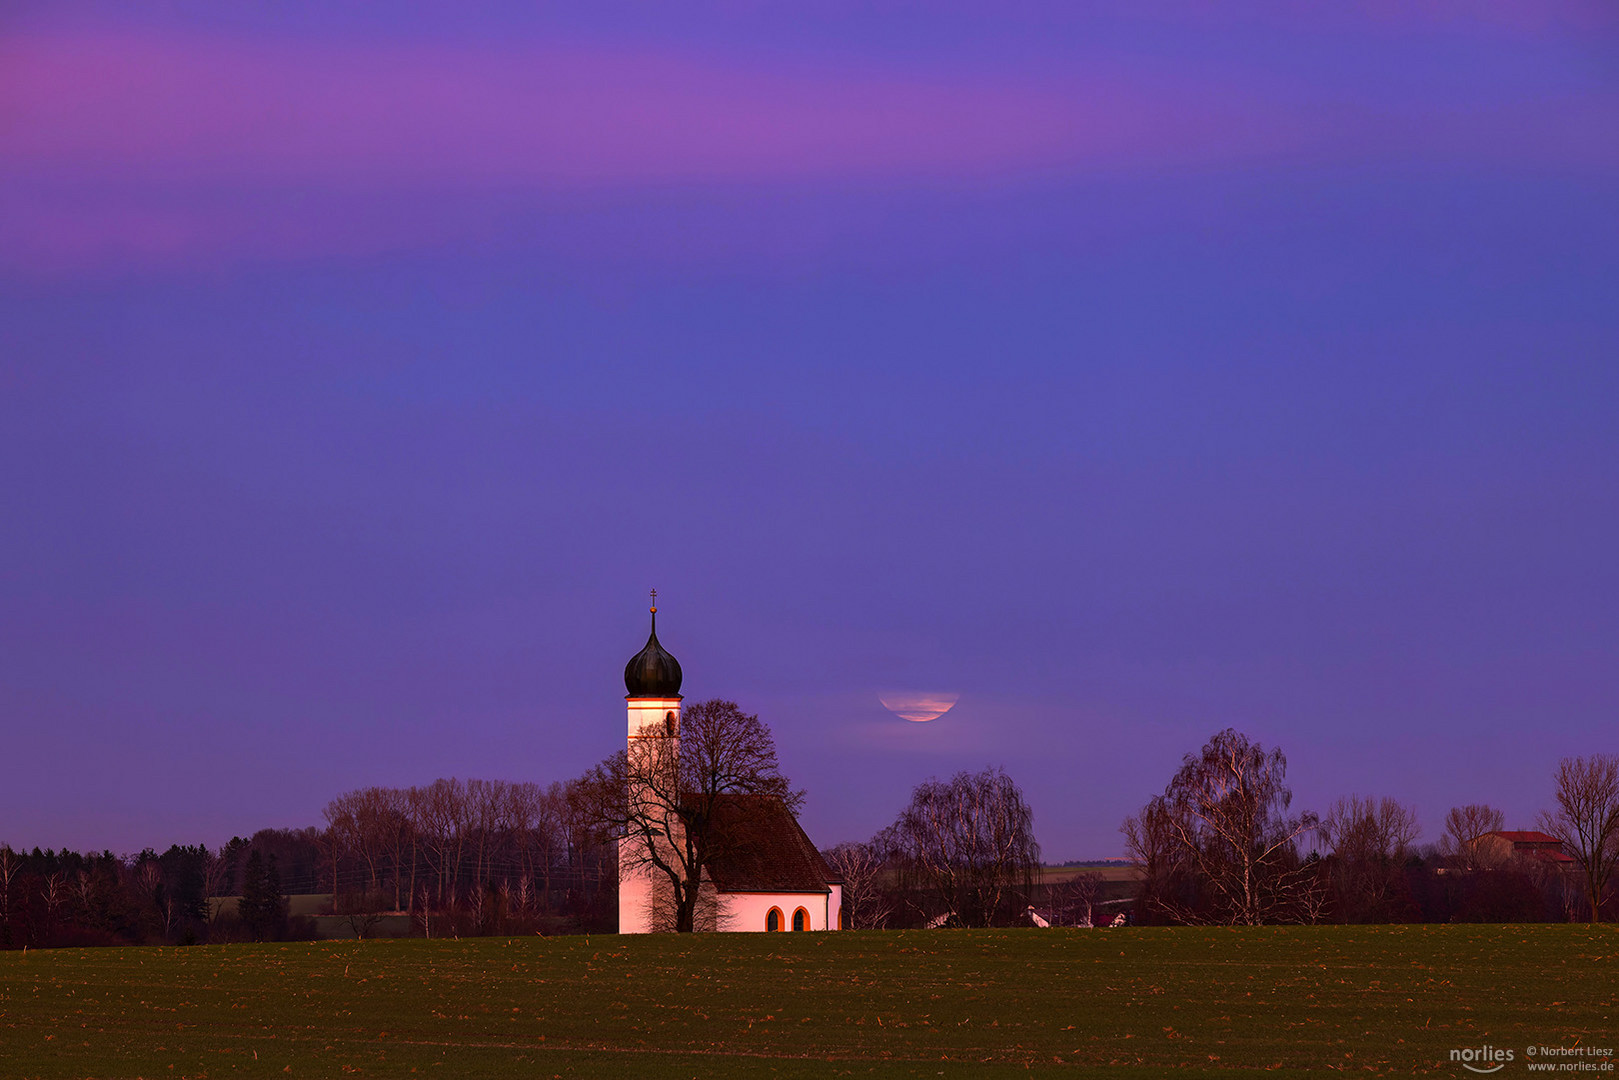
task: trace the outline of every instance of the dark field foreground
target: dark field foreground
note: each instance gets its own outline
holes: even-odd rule
[[[1490,1044],[1516,1053],[1502,1076],[1527,1075],[1526,1046],[1619,1044],[1619,930],[1578,926],[1413,926],[1358,928],[1044,930],[388,941],[0,953],[0,1077],[425,1076],[450,1077],[1012,1076],[1031,1068],[1127,1077],[1162,1075],[1171,1069],[1228,1074],[1333,1070],[1470,1075],[1448,1060],[1450,1049]]]

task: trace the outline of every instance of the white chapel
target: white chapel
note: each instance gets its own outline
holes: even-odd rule
[[[761,932],[842,929],[841,885],[788,808],[780,800],[761,796],[735,795],[722,798],[715,825],[733,840],[705,869],[699,896],[699,929]],[[652,606],[652,631],[644,648],[627,662],[625,673],[629,751],[635,755],[642,740],[666,740],[658,749],[679,754],[682,670],[677,660],[660,645],[656,633],[656,606]],[[619,933],[650,933],[654,928],[655,915],[671,888],[666,877],[628,857],[625,845],[643,842],[627,837],[620,841],[619,900]]]

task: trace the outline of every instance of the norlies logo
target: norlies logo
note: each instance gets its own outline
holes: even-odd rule
[[[1486,1045],[1476,1048],[1454,1049],[1450,1051],[1450,1061],[1460,1063],[1464,1068],[1476,1073],[1487,1074],[1498,1072],[1514,1059],[1514,1052],[1509,1049],[1501,1049]]]

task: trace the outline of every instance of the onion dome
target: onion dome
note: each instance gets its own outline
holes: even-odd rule
[[[652,631],[646,646],[627,663],[625,670],[625,682],[628,698],[678,698],[682,680],[682,672],[678,661],[662,647],[656,636],[656,606],[651,609]]]

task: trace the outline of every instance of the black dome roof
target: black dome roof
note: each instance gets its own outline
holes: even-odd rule
[[[678,661],[661,646],[656,636],[656,608],[652,612],[652,631],[646,646],[627,663],[625,670],[625,682],[628,698],[678,698],[683,673]]]

